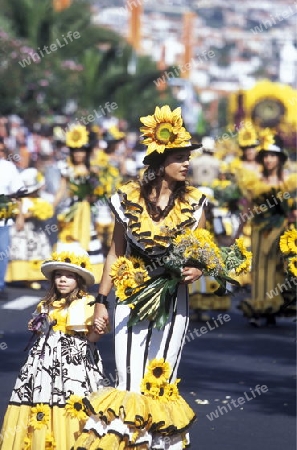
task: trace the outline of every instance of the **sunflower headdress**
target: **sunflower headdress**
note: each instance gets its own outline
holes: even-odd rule
[[[79,148],[88,149],[89,147],[89,133],[85,126],[79,125],[75,125],[77,126],[72,126],[66,133],[66,144],[70,149],[81,149]]]
[[[238,133],[238,144],[241,149],[253,148],[258,146],[259,142],[257,137],[257,133],[254,127],[249,122],[249,127],[247,123],[246,125],[245,123],[243,127],[241,127]]]
[[[145,125],[139,128],[143,138],[142,143],[147,146],[146,156],[142,162],[146,165],[150,165],[168,150],[173,150],[182,149],[193,150],[201,147],[201,144],[190,144],[191,135],[190,134],[183,125],[183,120],[181,116],[181,108],[179,107],[172,111],[168,105],[160,107],[157,106],[153,115],[148,115],[139,119]]]
[[[275,136],[270,128],[265,128],[259,132],[259,145],[257,148],[258,152],[257,157],[257,161],[262,163],[264,155],[268,152],[274,153],[279,155],[283,163],[287,160],[288,156],[284,149],[282,147],[280,142],[276,142],[276,136]]]
[[[52,273],[56,270],[67,270],[78,274],[83,278],[87,285],[92,285],[95,281],[88,253],[80,247],[76,246],[74,251],[67,251],[55,252],[51,254],[51,259],[44,262],[41,267],[41,271],[46,278],[51,279]]]

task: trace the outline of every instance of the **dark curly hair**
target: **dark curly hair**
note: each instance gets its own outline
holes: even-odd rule
[[[145,171],[143,175],[143,179],[148,181],[139,181],[140,185],[140,192],[142,197],[143,197],[149,214],[152,219],[157,222],[166,217],[174,205],[175,199],[179,199],[179,200],[184,202],[187,191],[187,186],[188,186],[186,181],[181,181],[177,182],[174,190],[171,194],[167,205],[163,210],[156,204],[158,199],[151,199],[151,195],[154,188],[158,192],[160,187],[160,183],[162,176],[162,165],[158,169],[155,167],[149,166]]]

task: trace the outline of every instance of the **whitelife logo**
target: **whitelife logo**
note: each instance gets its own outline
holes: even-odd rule
[[[42,58],[56,51],[60,48],[64,47],[75,40],[81,37],[79,32],[77,31],[73,32],[69,31],[66,38],[63,34],[60,40],[58,37],[55,42],[48,46],[45,45],[41,50],[39,46],[37,51],[32,53],[26,58],[19,62],[22,68],[28,66],[33,62],[40,62],[41,58]]]

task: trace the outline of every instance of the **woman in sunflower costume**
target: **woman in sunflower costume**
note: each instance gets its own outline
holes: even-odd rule
[[[262,167],[257,158],[259,142],[257,131],[250,122],[246,122],[239,130],[237,143],[241,153],[240,158],[236,158],[229,164],[229,169],[232,174],[232,180],[233,184],[237,190],[237,197],[233,204],[237,217],[240,217],[240,213],[246,210],[249,205],[248,201],[241,192],[238,186],[239,184],[243,184],[245,180],[255,179],[255,175],[260,178]],[[251,224],[250,220],[244,221],[239,220],[237,230],[236,228],[233,235],[237,238],[243,237],[245,244],[248,248],[251,248]],[[243,286],[250,286],[252,282],[250,273],[242,274],[239,278],[240,284]]]
[[[26,281],[29,287],[36,289],[40,289],[40,284],[36,281],[44,279],[40,271],[41,263],[50,256],[52,249],[49,234],[46,229],[47,219],[50,219],[54,213],[53,207],[48,201],[43,199],[40,192],[45,183],[43,175],[34,168],[29,168],[20,173],[20,177],[26,190],[26,196],[22,198],[19,206],[23,218],[22,229],[18,228],[14,225],[10,228],[10,238],[11,240],[9,262],[6,277],[6,282],[22,281]]]
[[[91,162],[91,156],[95,140],[93,139],[94,133],[90,132],[83,126],[79,125],[71,128],[66,134],[66,144],[70,151],[70,156],[68,160],[60,164],[61,176],[61,184],[54,202],[56,208],[66,194],[67,199],[65,208],[57,215],[59,226],[59,239],[57,250],[59,249],[59,243],[66,243],[77,242],[89,253],[96,277],[96,282],[99,281],[103,266],[105,252],[96,229],[96,219],[99,215],[100,203],[106,204],[105,195],[109,194],[113,186],[118,173],[112,175],[108,177],[104,171],[107,168],[101,168],[95,163]]]
[[[115,354],[118,377],[117,388],[107,388],[90,396],[85,403],[92,415],[74,446],[75,450],[98,448],[103,450],[118,449],[183,449],[189,444],[188,429],[196,415],[179,393],[177,373],[189,320],[189,298],[187,285],[198,279],[203,274],[199,269],[185,266],[182,270],[183,280],[170,294],[166,317],[159,328],[155,321],[134,317],[134,323],[129,322],[130,307],[121,302],[121,297],[127,295],[131,285],[122,285],[123,292],[117,300],[114,323],[115,343]],[[105,265],[95,308],[95,317],[101,317],[108,321],[107,297],[113,286],[113,281],[124,276],[127,269],[127,258],[133,263],[138,280],[145,281],[145,268],[150,276],[164,273],[163,260],[169,251],[169,245],[173,238],[187,230],[205,226],[204,207],[207,198],[197,189],[186,184],[191,149],[199,148],[201,144],[190,144],[190,135],[183,126],[180,107],[172,111],[168,106],[156,107],[154,114],[139,119],[144,125],[140,130],[145,138],[143,142],[148,147],[143,163],[147,166],[140,180],[125,183],[111,199],[111,207],[116,217],[113,239]]]
[[[297,213],[296,192],[296,174],[287,175],[284,171],[284,165],[288,157],[282,147],[280,139],[277,144],[274,137],[269,129],[264,129],[260,135],[260,145],[257,159],[262,167],[262,173],[260,177],[256,175],[241,179],[240,186],[248,201],[245,211],[241,213],[241,221],[251,220],[252,232],[251,238],[253,259],[252,266],[252,292],[251,299],[243,300],[239,306],[252,325],[259,327],[262,323],[262,318],[266,319],[267,326],[276,324],[275,316],[279,315],[288,316],[296,314],[296,306],[284,307],[284,286],[285,276],[284,265],[279,246],[280,237],[289,225],[296,222]]]
[[[53,253],[51,259],[43,263],[41,268],[42,274],[52,282],[47,294],[37,307],[33,317],[29,322],[28,327],[38,338],[29,353],[28,357],[19,374],[9,402],[0,436],[0,450],[40,450],[44,449],[69,450],[73,444],[76,436],[82,429],[82,425],[86,416],[82,403],[82,397],[99,388],[104,376],[101,359],[95,344],[105,329],[104,319],[98,319],[97,324],[100,333],[94,333],[92,323],[94,308],[88,304],[94,299],[87,292],[87,285],[95,284],[88,254],[82,249],[77,248],[72,252]]]

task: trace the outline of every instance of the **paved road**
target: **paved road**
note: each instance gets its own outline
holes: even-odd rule
[[[231,310],[226,317],[219,318],[216,313],[206,324],[191,321],[179,373],[181,380],[179,387],[182,394],[197,413],[198,419],[191,429],[192,450],[296,450],[296,432],[295,422],[296,390],[296,361],[295,357],[296,327],[292,319],[280,319],[276,328],[253,329],[249,326],[236,308],[236,299]],[[27,354],[23,350],[28,342],[30,335],[26,329],[27,322],[34,307],[43,293],[21,288],[9,288],[9,301],[0,303],[0,418],[1,422],[19,369],[25,360]],[[98,344],[105,364],[105,370],[112,381],[114,374],[112,334],[101,339]]]

